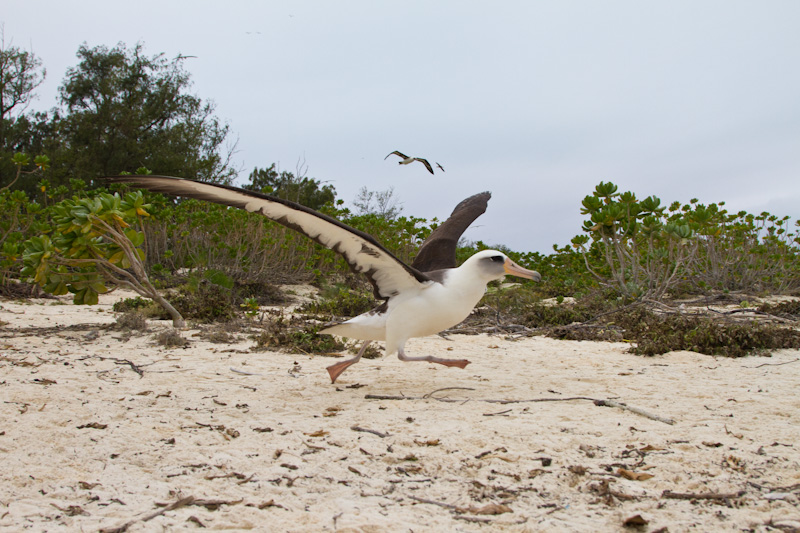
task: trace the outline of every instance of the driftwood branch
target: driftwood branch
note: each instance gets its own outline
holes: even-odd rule
[[[796,359],[779,363],[764,363],[757,365],[751,368],[759,368],[765,366],[779,366],[792,363],[799,361],[800,361],[800,358],[796,358]]]
[[[383,433],[379,431],[365,428],[362,428],[356,425],[350,427],[350,429],[354,431],[360,432],[364,432],[376,435],[382,438],[384,438],[390,436],[390,434],[388,433]]]
[[[666,490],[662,494],[663,498],[673,499],[692,500],[712,499],[713,500],[731,499],[738,498],[744,495],[746,491],[742,490],[735,493],[678,493]]]
[[[608,399],[602,399],[580,396],[560,398],[540,398],[520,400],[496,399],[485,399],[473,400],[488,403],[506,404],[517,403],[552,402],[581,400],[590,401],[599,406],[613,407],[629,411],[644,417],[670,425],[674,424],[676,420],[651,413],[640,408],[630,406],[624,403]],[[439,389],[423,396],[402,396],[369,394],[365,395],[365,399],[380,400],[411,400],[434,399],[438,401],[452,403],[456,402],[463,403],[465,399],[440,398],[431,395],[437,392],[451,389],[474,390],[465,388],[455,387],[446,389]]]
[[[137,522],[145,522],[164,514],[169,511],[194,503],[195,499],[192,495],[178,500],[168,505],[141,518],[131,520],[120,526],[100,529],[100,533],[124,533],[132,525]]]
[[[662,417],[648,412],[636,407],[629,406],[623,403],[612,400],[595,400],[595,405],[601,406],[614,407],[629,411],[651,419],[671,425],[675,423],[674,419]]]

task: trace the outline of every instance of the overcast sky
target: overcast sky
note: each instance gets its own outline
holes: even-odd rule
[[[216,103],[216,113],[239,139],[235,162],[242,170],[238,184],[244,183],[251,169],[276,163],[290,172],[303,160],[310,176],[335,186],[338,196],[350,204],[362,186],[379,191],[393,186],[406,215],[445,218],[461,198],[488,189],[494,194],[487,211],[464,236],[521,251],[550,252],[552,244],[565,245],[581,231],[580,202],[601,181],[611,181],[642,198],[655,193],[665,203],[696,198],[705,203],[726,201],[728,210],[800,216],[800,1],[753,0],[469,1],[214,1],[61,1],[4,1],[0,16],[6,42],[34,52],[43,62],[48,74],[33,108],[41,111],[57,105],[57,90],[80,45],[144,44],[146,55],[193,55],[184,64],[192,76],[194,94]],[[431,176],[422,165],[398,166],[396,157],[384,158],[393,149],[441,163],[446,172]]]

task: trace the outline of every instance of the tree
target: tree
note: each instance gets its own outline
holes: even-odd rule
[[[111,175],[145,166],[157,173],[182,176],[219,183],[229,183],[236,172],[231,166],[232,146],[225,144],[230,130],[213,115],[214,105],[188,93],[191,75],[183,69],[184,55],[168,61],[162,53],[151,57],[145,55],[141,42],[131,49],[120,43],[115,48],[81,46],[77,53],[79,64],[68,70],[59,93],[63,107],[54,118],[58,124],[56,133],[62,142],[60,153],[51,154],[55,174],[52,178],[57,182],[73,177],[88,179]]]
[[[358,195],[353,204],[356,209],[357,214],[362,215],[371,214],[376,215],[387,220],[393,220],[397,218],[402,211],[402,207],[394,191],[393,186],[388,189],[383,191],[372,191],[364,187],[360,188]]]
[[[23,114],[28,105],[35,97],[35,90],[44,80],[46,73],[45,69],[41,67],[41,60],[32,53],[10,45],[6,45],[3,33],[0,29],[0,156],[4,160],[0,166],[0,185],[7,184],[13,179],[16,173],[15,165],[9,162],[7,157],[2,157],[13,153],[21,149],[17,137],[13,132],[18,129],[18,122],[25,119]]]
[[[327,204],[332,204],[335,199],[335,188],[331,185],[321,185],[320,181],[303,175],[305,170],[299,166],[296,174],[285,171],[279,171],[274,163],[269,167],[263,169],[256,167],[249,176],[250,182],[243,187],[246,189],[271,195],[281,198],[290,200],[313,209],[318,210]]]

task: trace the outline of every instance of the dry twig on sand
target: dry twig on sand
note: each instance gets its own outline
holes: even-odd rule
[[[670,425],[674,424],[676,420],[657,415],[636,407],[629,406],[624,403],[608,399],[602,399],[580,396],[575,397],[559,398],[540,398],[521,400],[511,400],[483,399],[473,400],[488,403],[508,404],[515,403],[552,402],[582,400],[592,401],[596,406],[602,406],[613,407],[629,411],[644,417]],[[461,403],[471,400],[437,397],[433,396],[434,393],[446,390],[456,389],[463,390],[475,390],[473,389],[458,387],[450,387],[452,388],[439,389],[418,397],[369,394],[365,395],[365,399],[382,400],[410,400],[433,399],[443,402],[457,402]]]
[[[666,490],[662,494],[663,498],[687,500],[722,500],[733,499],[741,497],[747,492],[743,490],[741,490],[735,493],[678,493]]]
[[[376,430],[369,429],[358,427],[360,426],[353,425],[355,426],[351,426],[351,430],[359,432],[364,432],[373,434],[383,438],[390,436],[390,434],[388,433],[383,433]]]
[[[194,503],[196,499],[192,496],[187,496],[189,497],[182,498],[168,505],[141,518],[131,520],[120,526],[100,529],[100,533],[124,533],[132,525],[139,521],[146,522],[163,514],[169,511]]]

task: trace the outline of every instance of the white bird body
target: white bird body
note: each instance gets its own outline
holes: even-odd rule
[[[482,251],[457,268],[440,271],[442,278],[441,282],[426,282],[413,289],[407,290],[391,298],[386,305],[320,331],[320,332],[364,340],[386,341],[386,355],[400,351],[408,339],[436,334],[461,322],[466,318],[485,293],[487,283],[496,277],[481,276],[478,261],[481,257],[491,255]]]

